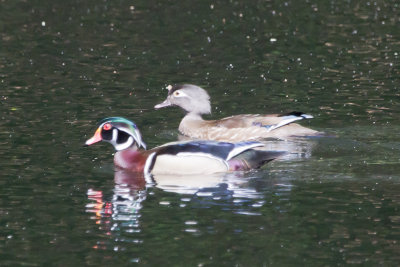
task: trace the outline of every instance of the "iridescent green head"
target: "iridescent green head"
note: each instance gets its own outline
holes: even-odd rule
[[[136,125],[132,122],[124,118],[120,117],[110,117],[104,119],[99,122],[99,126],[95,133],[93,137],[86,141],[85,145],[91,145],[100,141],[103,141],[111,143],[117,151],[120,151],[131,147],[136,144],[138,148],[142,147],[146,150],[146,145],[143,141],[139,130]]]

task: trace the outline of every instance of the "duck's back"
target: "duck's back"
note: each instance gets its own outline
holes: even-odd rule
[[[295,136],[313,136],[322,134],[317,131],[307,128],[295,123],[291,123],[281,127],[271,130],[271,128],[287,119],[287,116],[280,116],[276,114],[269,115],[249,114],[244,114],[227,117],[219,120],[204,120],[200,117],[196,117],[186,116],[181,122],[179,128],[180,132],[185,135],[193,138],[231,142],[237,142],[249,140],[258,140],[268,138],[273,138],[284,139]]]
[[[229,129],[234,128],[242,128],[254,126],[259,124],[268,125],[275,124],[279,123],[282,119],[276,114],[269,115],[251,114],[243,114],[239,115],[236,115],[228,117],[218,120],[211,121],[209,122],[213,122],[214,126],[220,127],[224,127]]]

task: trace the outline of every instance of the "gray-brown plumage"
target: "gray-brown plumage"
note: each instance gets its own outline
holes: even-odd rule
[[[195,85],[187,84],[182,85],[176,85],[169,88],[168,96],[165,101],[155,106],[156,109],[173,105],[178,106],[185,110],[187,114],[182,120],[179,126],[179,131],[183,134],[190,137],[199,139],[235,142],[247,140],[258,140],[268,138],[272,138],[285,139],[296,136],[320,136],[322,133],[302,126],[293,122],[299,120],[313,118],[312,116],[299,112],[293,112],[285,115],[273,114],[269,115],[251,114],[236,115],[218,120],[204,120],[201,115],[211,113],[210,97],[204,89]]]

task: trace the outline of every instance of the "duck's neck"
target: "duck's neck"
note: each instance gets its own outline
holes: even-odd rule
[[[202,114],[194,113],[188,113],[182,120],[180,124],[180,128],[183,125],[188,124],[186,123],[197,122],[204,121],[201,115]]]
[[[187,135],[191,136],[191,131],[197,129],[199,125],[201,125],[204,121],[201,115],[202,114],[194,113],[188,113],[182,120],[180,123],[179,127],[179,131],[184,134]]]
[[[132,171],[136,171],[140,172],[143,171],[144,165],[146,160],[146,156],[143,155],[142,151],[139,151],[136,145],[134,145],[127,149],[119,151],[116,152],[114,156],[114,164],[119,167],[123,169],[127,169]]]
[[[197,113],[193,113],[193,112],[191,113],[187,113],[185,117],[184,116],[183,120],[187,119],[185,120],[199,120],[203,121],[201,114]]]

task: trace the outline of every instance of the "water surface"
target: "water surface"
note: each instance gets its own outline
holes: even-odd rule
[[[289,1],[283,2],[261,1],[61,1],[2,1],[0,12],[0,93],[1,109],[0,132],[0,266],[83,265],[148,265],[207,266],[346,265],[374,265],[397,266],[399,262],[400,221],[398,192],[400,188],[399,143],[399,4],[395,1]],[[156,184],[147,187],[142,178],[113,172],[112,147],[106,143],[86,148],[81,145],[94,131],[98,120],[111,116],[123,116],[136,121],[149,148],[178,139],[177,127],[183,114],[177,107],[155,111],[152,107],[166,97],[166,85],[184,82],[201,85],[211,94],[213,111],[209,119],[244,113],[276,113],[297,110],[313,114],[316,118],[301,124],[337,136],[318,139],[270,142],[270,148],[286,148],[293,153],[257,171],[197,177],[155,177]]]

